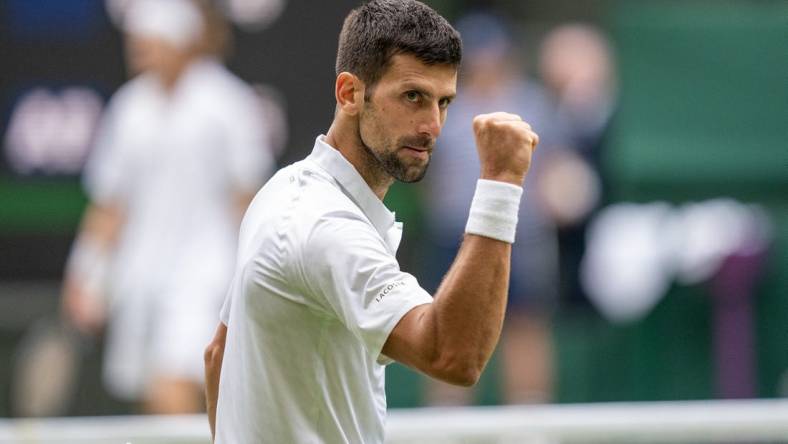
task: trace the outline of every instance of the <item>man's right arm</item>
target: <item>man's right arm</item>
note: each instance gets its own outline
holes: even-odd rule
[[[114,206],[90,204],[85,212],[66,267],[61,300],[63,313],[72,324],[81,332],[91,334],[98,332],[103,326],[106,317],[103,294],[106,274],[109,260],[125,219],[120,209]]]
[[[383,354],[438,379],[454,384],[467,386],[475,384],[492,354],[500,336],[506,307],[510,266],[511,246],[508,242],[474,234],[467,233],[458,254],[434,297],[434,302],[416,307],[406,314],[392,331],[383,347]],[[477,116],[474,120],[474,129],[481,165],[481,178],[521,186],[530,165],[531,155],[539,138],[519,116],[502,113]]]
[[[207,412],[212,438],[215,439],[216,412],[218,401],[218,394],[221,370],[226,341],[227,327],[224,323],[220,322],[218,326],[213,339],[206,348],[204,353],[205,371],[205,392]]]

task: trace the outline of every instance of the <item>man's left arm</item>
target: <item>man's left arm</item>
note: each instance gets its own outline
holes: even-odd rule
[[[211,430],[212,440],[215,439],[216,411],[218,399],[218,394],[221,370],[226,339],[227,327],[223,322],[220,322],[213,338],[206,348],[204,353],[205,371],[205,393],[207,413]]]

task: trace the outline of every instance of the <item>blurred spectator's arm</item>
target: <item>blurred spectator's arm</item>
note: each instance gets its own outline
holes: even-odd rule
[[[261,187],[275,171],[276,163],[274,155],[276,147],[272,137],[262,102],[256,93],[249,91],[248,95],[238,98],[233,111],[225,114],[224,131],[226,139],[223,144],[226,149],[226,164],[233,189],[234,209],[237,213],[239,223],[253,198]]]
[[[542,167],[536,179],[536,188],[540,203],[545,213],[553,222],[562,227],[575,225],[586,218],[599,202],[601,193],[601,182],[598,174],[588,162],[572,150],[557,147],[543,159]]]
[[[62,299],[62,310],[67,319],[82,333],[94,334],[100,331],[103,326],[106,317],[103,292],[108,261],[123,223],[123,216],[119,208],[112,206],[90,204],[83,217],[79,233],[75,241],[66,267]]]
[[[204,353],[205,369],[205,393],[208,418],[212,436],[212,440],[215,436],[216,412],[218,397],[218,393],[220,377],[226,338],[227,328],[224,323],[220,322],[218,326],[214,337],[206,348]]]
[[[251,203],[256,194],[256,190],[251,192],[247,191],[237,191],[235,194],[235,200],[237,215],[237,219],[240,223],[248,207]]]

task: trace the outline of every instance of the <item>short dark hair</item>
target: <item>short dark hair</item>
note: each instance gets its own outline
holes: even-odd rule
[[[462,54],[462,46],[459,33],[440,15],[428,6],[416,0],[372,0],[351,11],[345,20],[339,38],[339,44],[336,62],[336,74],[347,71],[355,75],[371,87],[381,78],[388,66],[391,58],[397,54],[410,54],[427,64],[445,64],[459,67]]]

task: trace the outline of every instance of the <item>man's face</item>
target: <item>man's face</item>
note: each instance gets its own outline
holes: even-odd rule
[[[411,55],[394,55],[385,73],[374,86],[372,92],[366,91],[367,98],[359,115],[359,137],[365,148],[377,162],[377,166],[390,176],[402,182],[416,182],[424,177],[432,154],[432,150],[446,118],[447,107],[456,94],[457,70],[450,65],[427,65]]]

